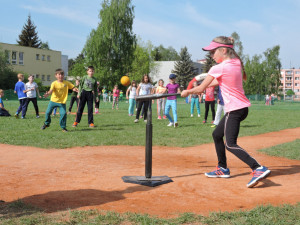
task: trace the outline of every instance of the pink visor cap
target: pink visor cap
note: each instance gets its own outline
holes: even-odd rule
[[[202,48],[204,51],[210,51],[220,47],[224,47],[233,48],[233,45],[228,45],[219,43],[212,41],[209,46]]]

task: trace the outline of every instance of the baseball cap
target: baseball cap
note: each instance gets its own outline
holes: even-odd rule
[[[215,49],[221,47],[233,48],[233,45],[228,45],[219,43],[212,41],[209,45],[203,48],[201,48],[205,51],[210,51]]]
[[[169,77],[169,79],[175,79],[176,77],[176,75],[174,74],[170,74]]]

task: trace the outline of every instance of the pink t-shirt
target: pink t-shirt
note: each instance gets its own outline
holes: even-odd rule
[[[239,59],[229,59],[231,60],[226,60],[219,64],[214,66],[209,70],[208,74],[216,78],[222,91],[222,96],[224,100],[224,104],[225,106],[223,111],[228,112],[252,106],[250,102],[246,97],[244,93],[242,77],[242,72],[241,63]]]
[[[214,95],[214,91],[215,87],[209,87],[207,88],[206,88],[205,92],[206,96],[205,97],[205,101],[214,101],[215,100]]]
[[[113,97],[119,97],[120,93],[120,90],[119,89],[115,90],[115,88],[113,92]]]

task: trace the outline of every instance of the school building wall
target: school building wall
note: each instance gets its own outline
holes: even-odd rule
[[[34,74],[36,78],[41,79],[43,85],[50,85],[55,79],[55,70],[62,67],[62,57],[60,51],[48,50],[35,48],[16,45],[12,44],[0,43],[0,51],[4,51],[7,57],[7,63],[10,64],[15,72],[25,73],[30,74]]]
[[[278,88],[282,89],[284,96],[286,99],[286,95],[285,94],[287,90],[293,90],[295,94],[294,99],[292,100],[300,101],[300,69],[282,69],[281,72],[281,86]]]

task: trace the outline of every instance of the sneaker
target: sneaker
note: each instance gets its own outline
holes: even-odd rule
[[[162,119],[161,116],[158,116],[158,119],[161,120]]]
[[[214,121],[211,121],[211,124],[214,124]]]
[[[136,119],[135,118],[134,123],[138,123],[138,121],[140,120]]]
[[[175,122],[174,125],[175,128],[178,127],[178,122]]]
[[[252,178],[248,184],[247,185],[248,189],[249,188],[253,187],[258,184],[258,181],[262,179],[267,177],[270,173],[271,172],[267,167],[263,166],[262,166],[258,168],[257,169],[252,171],[252,173],[251,173],[253,177]]]
[[[147,120],[144,120],[145,123],[147,123]]]
[[[198,117],[201,117],[200,113],[199,115],[198,113]]]
[[[36,118],[40,118],[39,114],[38,116],[37,114]]]
[[[16,119],[19,119],[19,115],[17,114],[14,115]]]
[[[51,125],[42,124],[44,125],[40,128],[43,130],[50,126]]]
[[[65,127],[64,129],[63,127],[62,132],[68,132],[68,131]]]
[[[193,117],[193,114],[191,114],[191,117]]]
[[[163,116],[163,119],[167,119],[167,116]]]
[[[205,120],[201,123],[205,124],[207,121]]]
[[[25,119],[26,118],[22,116],[21,119]]]
[[[140,118],[143,118],[143,116],[140,116]]]
[[[74,122],[72,126],[75,127],[77,127],[78,123],[79,122]]]
[[[213,124],[211,127],[212,128],[214,128],[218,125]]]
[[[205,173],[205,176],[215,178],[229,178],[230,176],[230,171],[227,167],[227,169],[220,168],[222,167],[217,166],[215,171],[209,172],[210,173]]]
[[[172,126],[174,125],[171,121],[167,126],[171,127]]]
[[[94,128],[95,127],[93,123],[89,124],[90,129],[91,128]]]
[[[72,112],[68,112],[67,115],[70,115],[71,113]]]

